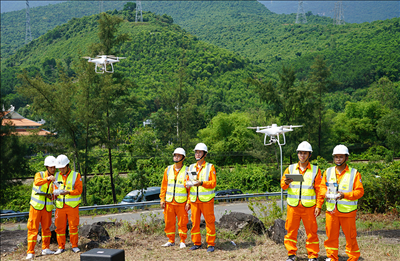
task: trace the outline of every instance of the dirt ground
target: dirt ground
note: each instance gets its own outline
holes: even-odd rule
[[[140,257],[155,257],[154,254],[148,255],[154,252],[152,249],[158,249],[157,245],[161,245],[165,240],[165,236],[159,236],[139,235],[136,233],[122,233],[117,236],[121,238],[117,241],[113,240],[103,247],[110,248],[127,248],[125,247],[140,248],[139,252],[136,252],[136,256],[145,250],[149,252]],[[4,230],[0,232],[0,248],[1,254],[0,259],[13,260],[7,258],[25,255],[27,240],[27,230]],[[367,250],[375,246],[379,248],[379,244],[388,244],[388,252],[394,246],[400,246],[400,229],[380,229],[378,230],[365,230],[358,231],[358,236],[365,239],[361,239],[367,242]],[[368,214],[360,214],[357,219],[367,223],[370,222],[398,222],[400,219],[398,215]],[[219,251],[225,251],[227,256],[222,259],[232,259],[233,255],[232,248],[230,241],[223,240],[217,248]],[[253,251],[259,251],[261,256],[265,255],[262,249],[258,250],[258,243],[254,242],[241,242],[241,248]],[[317,232],[321,237],[321,244],[323,244],[323,238],[326,238],[325,231],[322,229]],[[88,239],[80,238],[80,247],[82,248]],[[57,247],[57,244],[51,244],[51,247],[54,251]],[[49,259],[42,257],[45,260],[59,260],[52,257]],[[21,228],[26,227],[26,223],[21,223]],[[237,256],[233,260],[244,260]],[[36,246],[39,252],[41,243]],[[249,259],[258,260],[259,256]],[[274,244],[267,240],[265,244]],[[387,257],[381,260],[393,260]],[[128,258],[130,260],[136,260],[135,257]],[[139,240],[143,236],[143,243]],[[279,246],[279,252],[282,251],[281,246]],[[343,233],[340,237],[344,240]],[[277,260],[273,258],[265,260]],[[244,257],[246,261],[246,254],[243,254]],[[174,259],[172,255],[170,261]],[[249,246],[245,247],[246,244],[250,244]],[[87,250],[82,249],[84,253]],[[191,241],[189,236],[188,241]],[[12,252],[16,254],[15,256]]]

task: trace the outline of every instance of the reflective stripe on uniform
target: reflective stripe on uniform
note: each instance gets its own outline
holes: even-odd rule
[[[334,248],[328,247],[325,246],[326,249],[335,250],[339,251],[338,250],[338,248]]]

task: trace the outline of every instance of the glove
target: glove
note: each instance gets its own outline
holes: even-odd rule
[[[186,184],[186,188],[189,188],[193,186],[193,182],[191,181],[187,181]]]
[[[340,194],[338,193],[336,194],[326,193],[325,197],[328,199],[331,199],[336,200],[339,196],[340,198]]]

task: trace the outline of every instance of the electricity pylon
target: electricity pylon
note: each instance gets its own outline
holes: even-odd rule
[[[140,12],[139,16],[140,18],[140,22],[143,22],[143,18],[142,11],[141,1],[137,0],[136,3],[136,11],[135,22],[138,22],[139,18],[138,20],[138,13]]]
[[[32,41],[31,29],[30,22],[29,6],[29,2],[30,1],[26,0],[26,31],[25,44],[26,44],[31,41]]]
[[[296,21],[295,23],[297,24],[302,23],[307,23],[307,21],[303,6],[303,1],[299,1],[298,4],[298,8],[297,12]],[[301,20],[302,18],[302,22]]]

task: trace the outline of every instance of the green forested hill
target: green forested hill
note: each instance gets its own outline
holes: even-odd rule
[[[399,17],[400,13],[400,1],[343,1],[342,4],[344,15],[344,19],[346,23],[358,23],[371,22],[379,20],[384,20]],[[310,11],[314,14],[317,14],[323,16],[334,17],[335,1],[303,1],[303,6],[305,13]],[[298,1],[259,1],[263,4],[270,10],[278,14],[286,14],[297,13],[298,5]]]
[[[136,83],[139,88],[131,90],[141,101],[144,107],[132,117],[132,123],[138,125],[153,113],[167,106],[167,96],[174,92],[178,81],[177,74],[179,70],[183,70],[186,84],[185,91],[185,97],[192,97],[192,102],[204,109],[204,118],[197,123],[203,125],[219,112],[229,113],[238,110],[242,111],[252,108],[259,104],[259,100],[253,87],[245,83],[247,78],[264,70],[232,52],[198,40],[196,36],[190,35],[178,26],[171,23],[171,19],[166,16],[158,16],[145,11],[144,20],[149,22],[139,23],[125,21],[121,27],[121,33],[125,32],[129,34],[131,40],[122,45],[115,55],[127,57],[115,66],[116,73],[120,74]],[[19,49],[17,53],[3,63],[3,74],[2,78],[4,90],[3,95],[12,95],[14,85],[19,83],[14,81],[15,75],[24,68],[30,71],[41,71],[48,81],[52,81],[56,62],[60,62],[70,68],[73,62],[78,62],[81,56],[88,56],[92,51],[87,47],[97,40],[97,22],[99,14],[79,19],[74,18],[64,25],[59,26],[25,46]],[[127,11],[118,13],[130,19],[131,15]]]
[[[332,72],[336,80],[341,83],[336,88],[353,90],[365,87],[381,77],[386,76],[395,81],[399,80],[399,54],[398,50],[400,35],[399,28],[400,18],[394,18],[389,20],[358,24],[347,24],[343,26],[333,26],[331,18],[316,16],[308,14],[308,23],[301,25],[294,24],[296,14],[276,14],[271,12],[260,3],[256,1],[174,1],[143,1],[143,10],[149,10],[161,14],[165,13],[171,16],[178,25],[201,40],[235,52],[261,66],[266,68],[271,74],[275,74],[283,64],[295,66],[299,79],[305,79],[315,55],[323,55],[332,68]],[[2,44],[2,56],[6,58],[11,53],[23,42],[23,31],[19,25],[20,36],[16,37],[10,32],[15,32],[17,28],[10,27],[10,20],[16,20],[4,16]],[[59,6],[59,10],[64,10],[62,17],[67,18],[76,9],[88,12],[95,12],[99,7],[95,4],[76,2],[69,2]],[[55,7],[42,7],[46,11],[41,16],[45,17],[59,12]],[[122,8],[122,2],[112,2],[116,8]],[[51,23],[58,19],[46,19],[50,21],[45,28],[51,28]]]
[[[72,18],[78,18],[89,15],[99,13],[99,3],[95,1],[65,1],[65,2],[53,5],[42,6],[30,8],[30,19],[32,38],[35,39],[57,26],[65,23]],[[6,58],[17,51],[16,50],[25,44],[26,24],[26,12],[24,8],[23,10],[9,12],[1,14],[1,55],[2,59]],[[122,9],[126,1],[104,1],[104,10]]]
[[[144,2],[144,8],[160,13],[167,13],[172,16],[177,23],[190,32],[196,35],[202,40],[228,49],[238,53],[273,72],[283,64],[295,66],[300,79],[304,79],[315,56],[322,55],[332,67],[332,71],[336,80],[342,83],[339,87],[343,89],[350,88],[355,89],[365,87],[384,75],[395,81],[399,80],[399,69],[400,53],[398,49],[400,38],[400,18],[394,18],[389,20],[358,24],[347,24],[343,26],[334,26],[329,18],[309,15],[307,24],[295,24],[296,14],[283,14],[279,15],[262,8],[262,3],[250,1],[234,2],[227,1],[217,2],[210,1],[200,2],[160,2]]]

